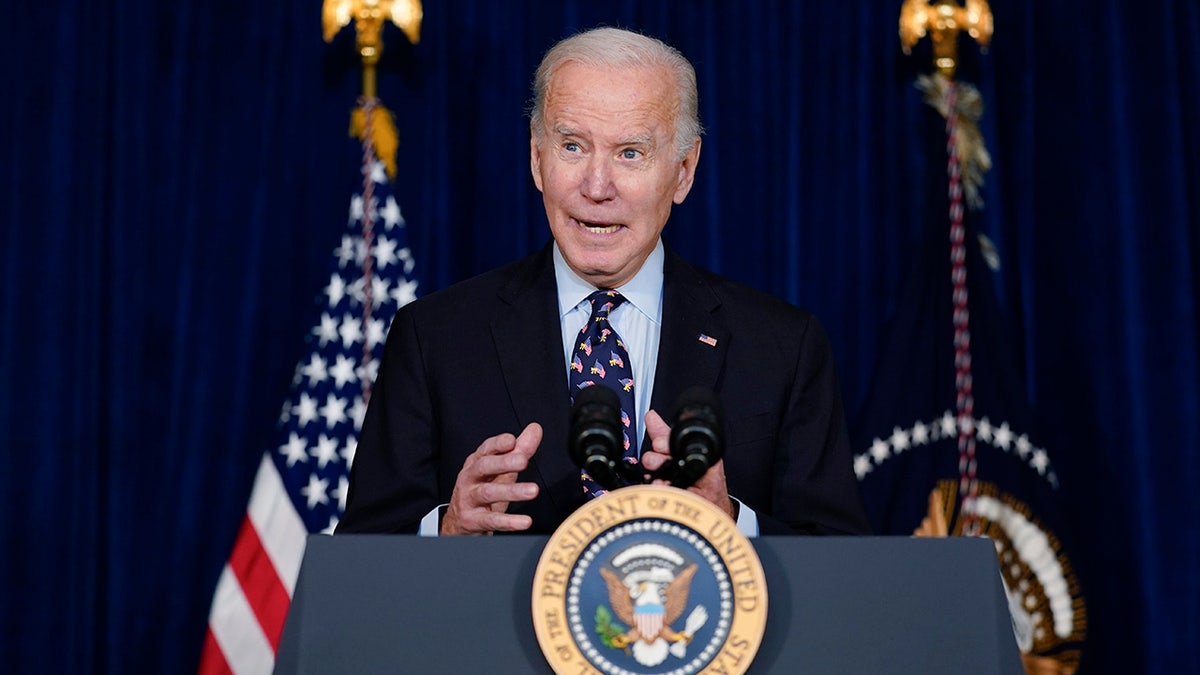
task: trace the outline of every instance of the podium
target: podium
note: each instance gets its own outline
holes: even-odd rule
[[[405,535],[310,535],[277,657],[275,673],[551,673],[534,633],[530,598],[534,572],[548,538],[535,536],[423,538]],[[921,673],[1023,673],[993,544],[988,540],[968,538],[842,537],[764,537],[752,540],[766,575],[769,598],[766,631],[749,673]]]

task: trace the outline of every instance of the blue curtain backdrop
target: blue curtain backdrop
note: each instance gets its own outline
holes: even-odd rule
[[[0,440],[3,456],[0,652],[13,672],[186,673],[195,669],[215,582],[243,514],[250,486],[314,317],[327,263],[344,225],[359,152],[345,132],[360,82],[349,31],[323,44],[318,1],[50,0],[8,12],[0,28]],[[969,47],[961,75],[979,85],[988,106],[982,126],[997,167],[987,176],[981,228],[997,243],[1004,263],[995,280],[1042,444],[1051,451],[1090,615],[1085,672],[1198,672],[1200,623],[1200,372],[1197,321],[1200,274],[1200,10],[1193,1],[1014,0],[994,3],[996,37],[987,56]],[[428,2],[419,46],[389,27],[379,87],[401,130],[398,192],[424,293],[529,253],[548,238],[540,198],[529,179],[525,105],[531,72],[548,44],[578,28],[606,24],[637,28],[676,44],[698,67],[705,138],[696,187],[666,230],[668,241],[688,258],[815,311],[832,334],[851,418],[863,402],[885,326],[919,247],[926,206],[945,180],[941,119],[921,101],[912,80],[930,64],[927,45],[905,58],[896,40],[899,0],[812,3],[684,0]]]

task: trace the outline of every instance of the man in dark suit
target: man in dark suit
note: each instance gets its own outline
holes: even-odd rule
[[[682,203],[692,186],[701,145],[694,69],[677,51],[655,39],[608,27],[569,37],[547,52],[535,78],[531,127],[531,172],[543,197],[554,241],[533,256],[427,296],[401,309],[394,319],[354,460],[347,509],[337,532],[415,532],[449,534],[551,531],[588,498],[566,449],[571,396],[568,374],[580,329],[595,317],[586,298],[597,289],[613,289],[621,294],[610,323],[627,347],[632,373],[625,389],[634,394],[641,466],[653,473],[669,459],[669,427],[660,414],[691,384],[712,387],[725,407],[725,456],[690,488],[730,514],[744,533],[866,533],[868,527],[854,475],[832,355],[826,335],[814,317],[773,297],[691,266],[664,247],[660,237],[673,204]]]

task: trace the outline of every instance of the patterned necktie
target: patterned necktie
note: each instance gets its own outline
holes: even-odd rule
[[[635,408],[634,385],[630,361],[625,345],[610,324],[609,314],[627,299],[616,290],[602,290],[594,291],[587,299],[592,307],[591,316],[579,333],[569,372],[572,400],[576,391],[592,385],[606,386],[615,391],[621,404],[624,441],[625,461],[631,464],[637,463],[637,429]],[[608,492],[583,472],[582,477],[584,492],[592,498]]]

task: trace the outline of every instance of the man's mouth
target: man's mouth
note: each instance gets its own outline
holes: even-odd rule
[[[580,220],[576,220],[576,222],[588,231],[592,233],[601,234],[609,234],[617,232],[621,228],[621,224],[594,223]]]

